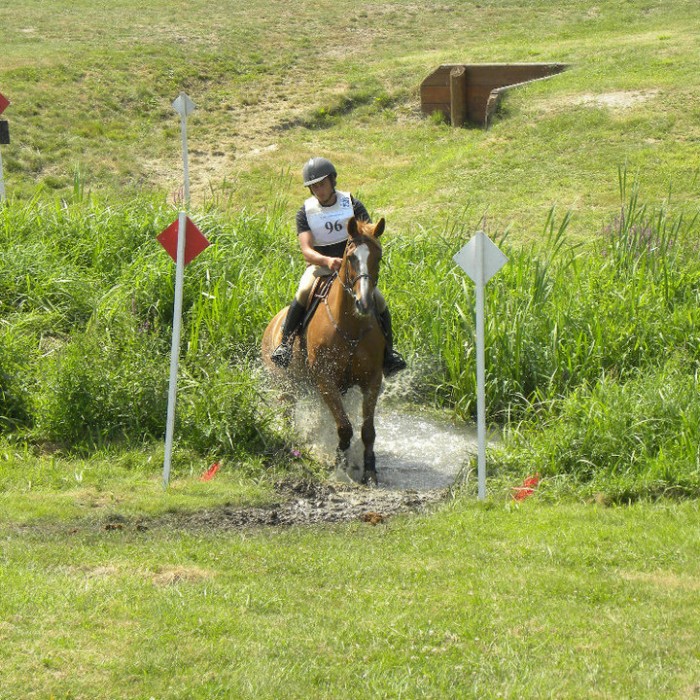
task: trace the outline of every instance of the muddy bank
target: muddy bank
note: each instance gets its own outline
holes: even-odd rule
[[[160,527],[189,530],[204,529],[231,529],[253,527],[280,527],[361,521],[376,525],[400,513],[420,512],[446,498],[449,493],[449,489],[435,489],[426,491],[374,489],[352,484],[303,482],[299,483],[281,482],[274,487],[279,499],[266,507],[249,507],[241,508],[227,506],[190,513],[171,514],[151,520],[131,523],[124,520],[104,523],[106,529],[123,529],[134,527],[141,530]]]

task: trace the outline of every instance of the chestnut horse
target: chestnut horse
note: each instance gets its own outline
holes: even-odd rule
[[[348,223],[349,236],[340,269],[332,283],[328,296],[320,304],[305,329],[294,341],[293,361],[286,370],[278,368],[270,359],[271,352],[280,343],[282,327],[288,307],[279,312],[266,327],[262,343],[263,360],[270,371],[279,378],[286,374],[291,383],[306,381],[314,385],[331,412],[337,427],[338,443],[336,455],[336,471],[338,475],[347,474],[350,466],[349,451],[353,429],[342,401],[343,394],[352,386],[358,386],[362,393],[362,423],[361,434],[364,450],[362,483],[377,484],[374,448],[375,437],[374,414],[381,387],[385,339],[375,312],[374,296],[383,249],[378,240],[385,228],[384,218],[375,225],[351,218]]]

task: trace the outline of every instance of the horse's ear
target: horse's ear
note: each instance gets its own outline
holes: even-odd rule
[[[375,238],[379,238],[385,230],[385,220],[382,216],[378,222],[375,227],[373,235]]]
[[[348,220],[347,227],[348,233],[351,238],[356,238],[358,235],[358,226],[355,217],[353,217]]]

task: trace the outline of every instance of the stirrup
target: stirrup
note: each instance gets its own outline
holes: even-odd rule
[[[404,370],[407,366],[405,361],[397,351],[393,350],[388,351],[384,359],[383,370],[384,377],[388,378],[398,372]]]
[[[293,354],[293,349],[291,344],[282,343],[270,354],[270,359],[278,366],[286,369],[290,364]]]

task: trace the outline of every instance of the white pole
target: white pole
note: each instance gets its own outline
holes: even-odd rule
[[[472,239],[452,258],[469,276],[475,284],[476,290],[475,308],[476,313],[477,377],[477,426],[478,448],[478,498],[483,501],[486,496],[486,412],[485,389],[485,337],[484,322],[485,312],[484,307],[485,287],[490,278],[507,263],[507,258],[490,240],[483,231],[478,231]]]
[[[184,204],[186,209],[189,209],[190,199],[189,180],[188,161],[187,138],[186,116],[182,114],[181,119],[182,153],[184,178]]]
[[[173,319],[173,328],[171,350],[168,405],[167,414],[163,485],[166,489],[169,481],[174,432],[177,385],[181,328],[182,305],[184,281],[184,262],[186,235],[186,213],[182,210],[179,214],[176,270],[175,293]]]
[[[6,196],[5,192],[5,188],[3,174],[3,170],[2,157],[0,152],[0,201],[5,200]]]
[[[187,216],[185,211],[180,211],[178,221],[178,233],[176,263],[176,275],[171,354],[167,418],[163,481],[164,488],[168,488],[174,433],[180,341],[184,278],[186,233]],[[194,110],[195,106],[183,91],[172,105],[180,115],[181,119],[182,153],[183,162],[185,210],[189,207],[190,196],[189,191],[189,183],[186,121],[189,114]]]
[[[485,288],[484,275],[484,233],[478,232],[476,238],[476,324],[477,346],[477,427],[478,449],[478,500],[484,500],[486,496],[486,471],[485,467],[486,455],[485,397],[485,342],[484,319],[484,292]]]

